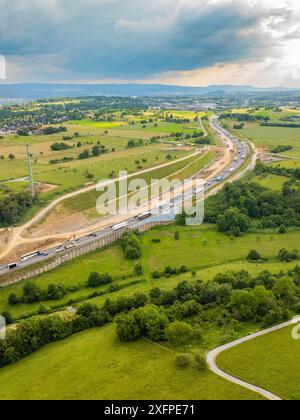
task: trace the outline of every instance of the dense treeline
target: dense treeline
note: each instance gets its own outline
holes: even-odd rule
[[[300,190],[291,188],[286,183],[283,187],[281,192],[277,192],[269,190],[256,183],[236,182],[232,184],[226,184],[223,189],[216,196],[209,198],[206,203],[205,219],[207,223],[212,223],[217,225],[219,231],[227,233],[231,235],[237,236],[248,231],[251,227],[262,228],[274,228],[282,226],[300,226]]]
[[[111,322],[114,316],[122,312],[138,308],[146,304],[147,300],[147,296],[141,294],[137,294],[129,298],[121,298],[115,301],[107,300],[105,304],[102,308],[87,303],[80,307],[75,316],[45,316],[22,321],[17,325],[16,330],[8,329],[6,340],[0,340],[0,367],[13,363],[34,352],[46,344],[64,339],[75,333],[94,327],[99,327]]]
[[[298,123],[293,123],[275,122],[265,122],[260,124],[261,126],[272,127],[292,128],[300,128],[300,124]]]
[[[276,153],[274,154],[281,153],[287,151],[289,151],[293,149],[293,147],[289,145],[280,145],[271,150],[271,153]]]
[[[264,121],[266,122],[270,120],[269,116],[253,115],[245,113],[223,113],[220,118],[223,119],[227,119],[236,120],[242,122],[251,122]]]
[[[247,271],[222,273],[217,275],[212,282],[206,283],[199,281],[194,284],[187,282],[182,282],[173,291],[163,291],[155,287],[150,293],[150,305],[121,315],[117,319],[117,333],[120,339],[125,342],[136,340],[142,336],[146,336],[154,341],[172,340],[172,342],[182,344],[186,343],[191,344],[192,340],[201,340],[202,332],[200,326],[209,323],[218,327],[225,326],[235,330],[240,322],[252,322],[268,326],[288,319],[292,313],[298,313],[300,309],[300,266],[286,274],[273,275],[267,271],[263,272],[258,277],[251,277]]]
[[[17,361],[48,343],[61,340],[75,333],[94,327],[99,327],[111,322],[117,315],[117,334],[122,341],[133,341],[144,335],[155,341],[163,341],[167,339],[174,344],[182,344],[201,341],[203,332],[201,327],[204,323],[213,326],[230,328],[233,332],[239,331],[239,322],[246,322],[260,323],[267,326],[287,319],[294,313],[298,313],[300,309],[300,266],[286,273],[282,272],[275,276],[266,270],[256,277],[251,277],[247,271],[219,273],[209,284],[199,281],[192,283],[184,281],[179,284],[173,290],[165,291],[154,287],[148,295],[139,294],[129,297],[121,297],[115,300],[107,299],[102,308],[86,303],[80,307],[75,315],[53,316],[33,318],[19,323],[15,329],[8,329],[6,340],[0,340],[0,367]]]
[[[290,178],[294,178],[296,180],[300,180],[300,168],[294,168],[296,169],[281,167],[283,166],[275,166],[265,165],[261,162],[258,162],[255,169],[255,173],[256,175],[269,174],[267,173],[286,177]]]
[[[10,226],[18,223],[29,209],[39,202],[38,198],[33,196],[28,192],[20,192],[11,194],[0,201],[0,226]]]

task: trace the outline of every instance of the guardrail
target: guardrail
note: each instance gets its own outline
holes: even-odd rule
[[[45,261],[44,265],[33,268],[29,267],[28,271],[20,273],[17,270],[12,277],[12,273],[9,274],[9,279],[5,280],[5,275],[3,276],[3,280],[0,284],[0,288],[6,287],[37,276],[50,271],[65,263],[70,261],[76,258],[106,247],[121,239],[124,233],[129,230],[138,231],[141,233],[147,231],[156,226],[169,224],[171,222],[161,221],[153,221],[155,222],[145,223],[134,229],[127,228],[120,231],[114,232],[107,236],[102,238],[96,238],[88,244],[80,245],[69,250],[66,250],[58,256],[54,257],[51,261]]]

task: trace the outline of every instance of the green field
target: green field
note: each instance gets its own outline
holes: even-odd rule
[[[264,336],[238,346],[225,352],[218,357],[218,366],[223,370],[245,381],[268,390],[273,393],[286,400],[300,400],[300,385],[299,381],[300,373],[300,341],[292,339],[292,326]]]
[[[278,262],[275,258],[281,248],[293,250],[300,241],[300,231],[295,230],[282,235],[270,232],[262,232],[249,234],[242,237],[233,239],[216,231],[213,227],[204,226],[200,227],[188,227],[170,226],[153,229],[142,236],[143,256],[141,260],[145,273],[143,277],[144,283],[128,287],[113,294],[115,298],[124,295],[128,296],[140,291],[148,292],[153,286],[158,286],[164,289],[171,289],[182,280],[192,280],[190,272],[179,276],[154,280],[150,277],[153,271],[162,271],[169,265],[178,268],[182,265],[186,265],[197,272],[196,279],[211,280],[216,274],[229,270],[237,271],[245,269],[254,274],[267,270],[278,272],[294,267],[296,263],[286,263]],[[94,271],[102,273],[107,272],[112,275],[117,282],[121,285],[137,277],[132,277],[135,263],[125,260],[121,247],[117,244],[105,250],[101,250],[79,258],[56,269],[33,279],[36,284],[45,289],[49,284],[82,285],[87,279],[90,273]],[[28,315],[39,309],[39,304],[22,304],[12,307],[7,304],[8,297],[11,292],[20,294],[25,281],[16,285],[4,288],[0,293],[0,311],[9,310],[12,316],[18,319],[24,314]],[[90,294],[93,290],[84,288],[67,295],[62,300],[46,302],[44,306],[48,309],[53,305],[61,304],[67,306],[69,300]],[[267,263],[250,264],[246,262],[246,257],[250,249],[254,249],[270,259]],[[108,296],[93,298],[92,303],[102,304]],[[175,230],[180,232],[180,241],[174,241]],[[154,244],[152,240],[160,237],[162,243]]]
[[[90,121],[80,121],[65,124],[68,132],[51,135],[34,135],[27,137],[12,135],[6,135],[0,142],[0,155],[5,158],[1,159],[0,172],[0,184],[6,181],[19,179],[28,175],[26,156],[26,143],[31,143],[32,169],[35,182],[49,185],[53,187],[43,192],[42,197],[46,200],[52,199],[56,196],[79,188],[87,184],[87,171],[94,176],[95,181],[109,177],[112,171],[127,170],[132,173],[137,170],[137,161],[146,161],[140,164],[145,168],[164,162],[166,155],[170,153],[165,146],[157,144],[150,144],[146,141],[152,136],[145,134],[142,128],[127,131],[122,129],[122,123],[94,123]],[[106,147],[109,153],[100,156],[82,160],[78,160],[78,155],[86,149],[90,150],[97,142]],[[51,151],[51,144],[63,141],[63,136],[74,136],[74,132],[79,136],[65,142],[72,148],[61,151]],[[146,140],[144,146],[128,149],[128,141],[133,138]],[[74,158],[74,160],[65,163],[49,164],[50,160],[59,160],[63,158]],[[15,160],[8,160],[9,154],[15,155]],[[177,151],[178,157],[183,156],[185,152]],[[114,126],[119,130],[114,132]]]
[[[294,157],[300,158],[300,128],[270,127],[260,125],[260,122],[244,122],[245,127],[239,131],[232,127],[239,121],[229,120],[224,121],[238,137],[243,140],[247,139],[252,141],[257,147],[269,150],[270,151],[280,145],[289,145],[293,147],[292,150],[283,152],[282,155],[293,158]],[[280,119],[293,116],[294,115],[299,115],[299,111],[291,110],[284,110],[281,112],[267,110],[262,110],[253,112],[249,112],[249,110],[241,110],[242,114],[248,112],[254,116],[262,116],[269,117],[271,122],[284,122]],[[233,110],[234,113],[239,112],[238,110]]]
[[[202,157],[196,156],[192,156],[182,161],[178,162],[174,161],[174,163],[170,165],[157,169],[154,168],[149,172],[136,176],[144,180],[149,184],[154,179],[162,179],[174,174],[182,179],[194,175],[210,162],[214,156],[214,152],[209,152],[208,154]],[[79,196],[65,200],[63,206],[67,209],[73,211],[83,211],[93,209],[96,207],[96,202],[100,194],[96,191],[92,191],[78,195]],[[128,159],[124,160],[122,165],[118,167],[118,162],[114,161],[110,162],[112,170],[116,172],[127,169],[131,173]],[[178,158],[183,157],[184,154],[177,151],[171,156]],[[165,154],[165,158],[170,151],[160,152]],[[154,153],[152,157],[154,164],[154,157],[158,154]],[[140,160],[142,156],[136,156],[136,158]],[[166,158],[163,163],[167,163]],[[184,170],[182,174],[178,171],[181,171]],[[149,156],[147,161],[150,161]],[[157,165],[160,163],[157,160]],[[102,179],[106,179],[103,176]]]
[[[129,344],[121,344],[117,339],[114,333],[114,326],[108,326],[98,329],[94,329],[81,333],[63,341],[49,345],[36,353],[13,365],[0,370],[0,400],[27,399],[68,399],[73,400],[114,399],[136,400],[140,399],[191,400],[196,399],[211,400],[229,400],[260,399],[256,395],[230,383],[208,372],[201,373],[195,366],[182,370],[175,367],[175,354],[143,340]]]
[[[281,190],[283,185],[288,179],[288,178],[281,176],[270,174],[265,174],[267,175],[257,176],[251,177],[251,182],[259,183],[259,184],[268,189],[275,191],[279,191]]]

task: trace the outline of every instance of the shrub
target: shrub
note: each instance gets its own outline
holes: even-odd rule
[[[144,274],[144,270],[141,264],[137,264],[134,268],[134,274],[138,276],[142,276]]]
[[[166,330],[166,336],[167,340],[176,345],[183,345],[188,343],[193,339],[194,333],[193,329],[191,325],[184,322],[176,321],[170,324],[169,324]]]
[[[278,231],[279,234],[285,234],[286,232],[286,227],[283,225],[281,225]]]
[[[98,287],[98,286],[112,283],[112,277],[108,274],[107,273],[103,274],[95,273],[91,273],[88,280],[88,287],[95,288],[93,287]]]
[[[191,361],[190,356],[187,354],[181,354],[177,356],[176,357],[175,362],[177,367],[181,369],[185,369],[190,365]]]
[[[9,305],[14,306],[18,304],[18,302],[19,302],[17,297],[15,293],[11,293],[9,296],[9,297],[8,301]]]
[[[251,262],[252,261],[260,261],[262,258],[260,254],[255,250],[251,250],[248,255],[247,258],[247,260]]]
[[[195,355],[195,360],[197,364],[198,369],[201,371],[205,371],[207,369],[207,365],[206,358],[202,355],[198,353],[196,354]]]

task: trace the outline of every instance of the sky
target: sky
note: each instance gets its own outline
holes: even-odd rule
[[[0,0],[0,79],[3,74],[3,63],[6,62],[6,79],[0,83],[25,82],[116,83],[130,82],[176,84],[190,86],[204,86],[216,84],[250,85],[260,87],[300,87],[300,0],[64,0]]]

